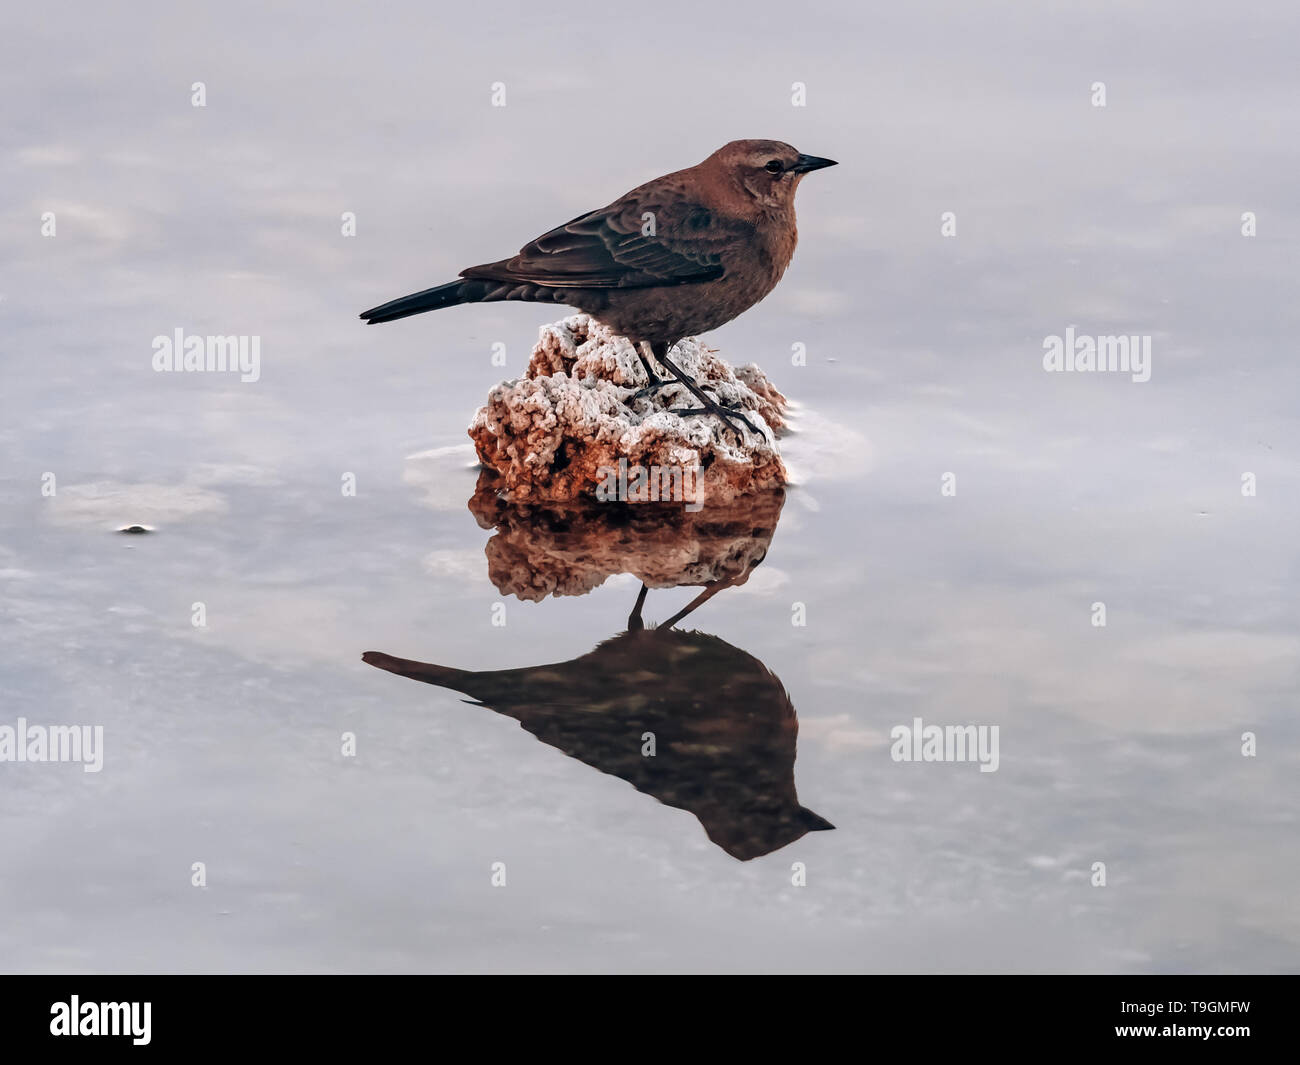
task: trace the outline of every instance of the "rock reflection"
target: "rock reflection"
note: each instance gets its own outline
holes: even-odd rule
[[[587,592],[615,572],[632,572],[644,581],[625,630],[571,661],[514,669],[472,672],[368,651],[363,660],[378,668],[465,694],[476,704],[512,718],[541,741],[674,807],[696,815],[711,841],[740,861],[760,857],[832,824],[798,802],[793,774],[798,726],[795,710],[781,682],[756,658],[713,635],[674,628],[722,589],[742,584],[767,551],[783,501],[781,492],[691,514],[681,508],[586,506],[517,506],[504,503],[481,486],[471,505],[481,525],[497,529],[488,553],[493,582],[500,590],[531,599]],[[704,588],[689,605],[658,627],[645,627],[641,616],[649,588],[697,584]]]
[[[780,489],[753,493],[727,504],[710,504],[693,511],[682,505],[602,503],[586,499],[572,502],[520,504],[507,501],[498,494],[499,480],[489,471],[483,471],[468,506],[481,528],[495,530],[485,549],[491,581],[500,592],[528,601],[540,601],[549,596],[585,595],[614,574],[629,573],[651,588],[745,583],[752,569],[765,557],[779,520],[786,493]]]

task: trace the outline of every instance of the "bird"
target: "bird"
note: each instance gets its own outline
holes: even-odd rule
[[[737,432],[732,415],[756,432],[744,415],[718,405],[668,355],[677,341],[721,327],[766,297],[781,279],[792,258],[798,237],[793,197],[804,175],[837,164],[831,159],[804,154],[783,141],[750,139],[729,142],[697,165],[659,177],[628,192],[605,207],[581,215],[531,241],[510,258],[465,269],[456,280],[378,305],[359,315],[369,324],[384,323],[455,305],[510,300],[568,305],[586,313],[630,341],[647,374],[648,384],[637,396],[668,385],[653,369],[646,351],[702,404],[679,413],[716,415]]]
[[[693,813],[711,842],[739,861],[749,861],[795,842],[809,832],[829,830],[836,826],[799,802],[794,781],[798,720],[787,690],[760,660],[712,635],[672,627],[706,598],[706,594],[658,628],[646,628],[640,617],[647,590],[643,584],[627,630],[599,644],[592,652],[570,661],[531,667],[489,671],[462,670],[368,651],[361,657],[369,665],[470,696],[473,704],[514,719],[537,739],[598,770],[620,778],[665,805]]]

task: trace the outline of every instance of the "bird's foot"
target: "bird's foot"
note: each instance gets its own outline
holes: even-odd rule
[[[643,398],[648,398],[663,388],[681,383],[674,380],[661,380],[638,390],[629,396],[623,401],[626,406],[634,403]]]
[[[720,405],[715,398],[709,395],[683,370],[667,357],[667,350],[657,350],[653,353],[657,359],[701,404],[700,413],[712,413],[719,417],[725,425],[736,433],[739,441],[743,443],[744,435],[731,419],[733,416],[757,435],[761,435],[751,422],[737,410]]]
[[[632,404],[643,398],[647,398],[663,388],[676,382],[669,381],[657,380],[647,386],[638,390],[624,400],[624,404]]]
[[[731,421],[732,416],[737,419],[756,435],[762,435],[750,420],[736,407],[727,406],[714,402],[705,398],[706,405],[699,407],[670,409],[669,413],[680,415],[701,415],[714,414],[729,428],[736,432],[739,439],[743,441],[744,437],[737,426]]]

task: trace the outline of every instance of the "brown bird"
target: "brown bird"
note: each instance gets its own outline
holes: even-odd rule
[[[731,415],[754,428],[744,416],[715,402],[667,356],[677,341],[721,326],[763,299],[777,284],[791,260],[797,240],[794,194],[804,174],[836,164],[833,160],[802,154],[785,142],[741,139],[727,144],[698,165],[658,178],[629,192],[606,207],[582,215],[527,244],[512,258],[465,269],[459,280],[396,299],[361,313],[371,325],[459,304],[511,300],[563,304],[584,311],[631,341],[646,371],[650,390],[664,386],[647,359],[644,348],[697,398],[703,407],[682,413],[714,413],[734,428]]]

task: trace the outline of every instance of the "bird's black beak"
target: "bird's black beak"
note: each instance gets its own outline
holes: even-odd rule
[[[813,831],[834,830],[835,826],[825,819],[805,807],[801,807],[799,813],[801,819],[807,831]]]
[[[801,174],[836,165],[836,160],[800,154],[795,164],[789,168],[790,172]]]

